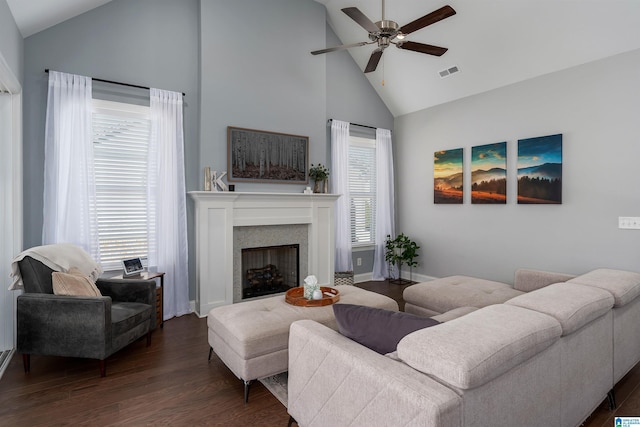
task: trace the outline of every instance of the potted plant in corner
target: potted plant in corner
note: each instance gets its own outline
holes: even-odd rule
[[[385,243],[385,259],[389,264],[389,272],[391,277],[389,279],[391,283],[402,284],[411,283],[411,269],[419,264],[415,259],[420,255],[416,251],[421,248],[402,232],[393,239],[388,234]],[[406,265],[410,267],[410,275],[409,279],[403,280],[401,277],[401,269],[402,265]],[[397,270],[397,277],[394,276]]]
[[[314,186],[313,193],[328,193],[328,181],[329,171],[326,167],[319,163],[317,166],[311,165],[309,172],[309,177],[314,180]]]

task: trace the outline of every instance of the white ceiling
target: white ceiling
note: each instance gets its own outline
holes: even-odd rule
[[[396,21],[401,26],[449,3],[458,13],[455,15],[411,34],[405,39],[449,48],[443,56],[437,57],[398,49],[392,46],[386,49],[377,70],[366,76],[395,117],[450,101],[634,49],[640,48],[640,0],[387,0],[385,19]],[[374,22],[381,19],[381,0],[315,0],[327,5],[329,23],[344,44],[367,40],[367,32],[340,10],[345,7],[356,6]],[[364,70],[373,47],[369,45],[348,50],[360,67]],[[444,79],[437,72],[455,65],[459,67],[460,72]],[[614,69],[610,78],[616,78]]]
[[[387,0],[385,19],[397,21],[400,27],[448,3],[457,11],[456,15],[410,34],[407,40],[447,47],[449,51],[440,57],[432,56],[390,47],[386,49],[377,70],[366,76],[394,116],[398,116],[609,56],[640,48],[640,0]],[[26,37],[110,1],[103,0],[7,0],[22,35]],[[315,0],[326,6],[330,25],[344,44],[368,40],[367,32],[340,11],[345,7],[357,7],[374,22],[380,20],[382,0]],[[374,45],[369,45],[348,50],[360,67],[364,69]],[[457,65],[461,71],[445,79],[440,79],[439,71]],[[331,46],[314,46],[314,50]],[[616,78],[614,69],[609,78]]]
[[[27,37],[38,32],[111,1],[112,0],[7,0],[8,5],[23,37]]]

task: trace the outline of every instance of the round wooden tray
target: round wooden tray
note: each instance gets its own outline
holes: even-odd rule
[[[340,300],[340,294],[338,290],[334,288],[321,286],[320,289],[323,293],[323,298],[320,300],[311,300],[304,298],[304,286],[292,288],[286,292],[285,301],[290,304],[297,306],[312,307],[317,307],[330,305]]]

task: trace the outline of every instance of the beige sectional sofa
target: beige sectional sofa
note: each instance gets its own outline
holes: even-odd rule
[[[536,281],[528,281],[528,292],[522,292],[502,303],[470,308],[458,307],[435,318],[450,321],[411,333],[401,340],[394,354],[381,355],[316,322],[306,320],[292,323],[289,344],[289,390],[288,411],[300,426],[487,426],[504,425],[551,426],[579,426],[603,400],[621,377],[640,360],[640,337],[635,331],[640,320],[640,274],[603,269],[550,284],[541,273]]]
[[[566,274],[528,269],[518,269],[515,274],[513,286],[505,283],[465,276],[451,276],[411,286],[405,289],[403,296],[405,303],[405,312],[430,317],[446,313],[459,307],[470,307],[481,308],[493,304],[501,303],[527,292],[555,283],[567,281],[576,276]]]
[[[613,321],[613,344],[614,350],[613,373],[613,382],[616,383],[634,367],[640,360],[640,334],[638,330],[640,323],[640,298],[639,273],[606,269],[599,269],[572,279],[568,282],[596,287],[610,292],[614,296]]]

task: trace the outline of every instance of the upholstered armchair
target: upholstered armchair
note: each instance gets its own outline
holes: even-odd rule
[[[106,375],[106,358],[136,340],[146,335],[148,345],[150,344],[151,334],[156,325],[156,300],[155,281],[148,280],[97,279],[95,284],[103,296],[71,296],[54,294],[52,275],[54,270],[28,255],[17,262],[24,287],[24,293],[17,298],[17,352],[22,353],[25,372],[30,372],[30,354],[99,359],[101,377]]]

